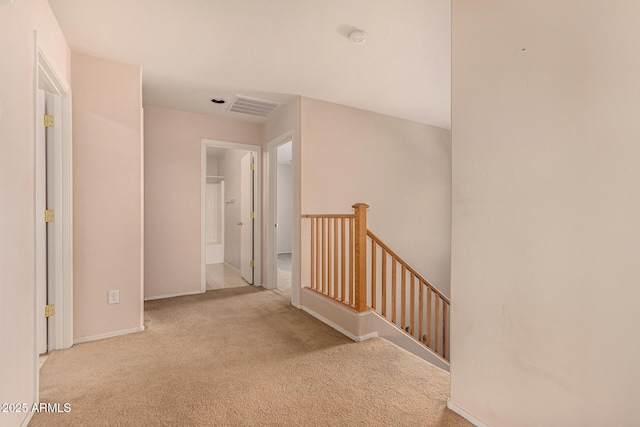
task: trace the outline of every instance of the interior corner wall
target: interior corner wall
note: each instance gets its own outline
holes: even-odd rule
[[[142,218],[142,158],[141,71],[140,67],[73,53],[71,59],[73,102],[73,152],[74,282],[74,339],[79,340],[141,328]],[[108,304],[109,290],[120,290],[120,304]]]
[[[35,345],[35,318],[34,177],[34,110],[35,89],[34,84],[35,55],[34,29],[38,35],[38,44],[62,81],[67,84],[69,77],[69,47],[46,0],[24,0],[8,4],[0,4],[0,26],[3,36],[0,40],[0,57],[2,61],[0,68],[0,164],[0,208],[2,215],[0,226],[0,402],[33,404],[35,397],[35,360],[37,351]],[[0,412],[0,425],[5,426],[21,425],[28,414]]]
[[[640,49],[640,3],[568,0],[562,2],[453,0],[453,184],[451,402],[491,426],[560,426],[640,425],[637,387],[640,382],[639,308],[640,246],[640,119]]]
[[[450,131],[439,128],[340,105],[302,97],[301,119],[302,135],[302,214],[333,213],[353,213],[352,205],[359,202],[368,203],[368,228],[429,280],[445,294],[449,294],[450,246],[451,159]],[[308,259],[303,252],[302,260]]]
[[[155,298],[170,295],[185,294],[201,292],[201,139],[206,139],[255,145],[262,145],[262,125],[209,115],[186,112],[145,105],[144,111],[145,159],[145,298]]]

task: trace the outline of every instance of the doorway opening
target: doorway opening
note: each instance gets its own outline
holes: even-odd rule
[[[202,212],[201,216],[202,246],[202,292],[217,289],[261,284],[260,265],[260,218],[257,209],[259,197],[259,166],[257,160],[260,155],[260,147],[256,146],[202,139]]]
[[[72,278],[73,265],[72,254],[72,189],[70,103],[70,89],[59,76],[38,46],[38,33],[36,33],[34,88],[34,162],[35,180],[34,203],[35,267],[34,332],[36,342],[34,354],[34,397],[39,402],[39,379],[40,355],[59,349],[69,348],[73,345]]]
[[[299,306],[300,265],[300,148],[295,138],[295,131],[291,130],[268,143],[266,161],[267,170],[266,175],[268,195],[265,199],[265,209],[267,214],[266,241],[266,279],[265,287],[278,290],[290,296],[293,306]]]
[[[276,156],[275,187],[276,224],[275,224],[277,263],[276,287],[281,290],[291,290],[292,262],[292,251],[293,241],[292,237],[293,225],[293,187],[292,140],[289,141],[279,145],[275,151]]]

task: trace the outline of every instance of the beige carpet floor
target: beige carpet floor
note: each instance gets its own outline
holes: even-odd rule
[[[449,374],[382,339],[373,339],[357,344],[289,304],[287,298],[280,293],[250,286],[212,291],[199,295],[145,302],[145,331],[133,334],[76,345],[70,349],[52,352],[40,372],[41,402],[71,404],[70,413],[36,413],[29,426],[375,426],[469,426],[465,420],[446,409],[445,404],[449,389]]]

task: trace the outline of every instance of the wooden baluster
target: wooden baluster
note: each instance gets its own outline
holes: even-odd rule
[[[349,293],[350,297],[349,301],[351,306],[355,307],[355,271],[354,260],[355,252],[354,239],[355,241],[354,232],[354,218],[349,218],[349,277]]]
[[[316,223],[316,219],[315,218],[311,218],[311,225],[310,223],[311,229],[311,262],[310,266],[311,270],[311,289],[315,289],[315,272],[314,268],[315,256],[315,243],[314,228]]]
[[[341,301],[343,302],[346,300],[345,295],[345,263],[346,265],[345,259],[346,255],[345,252],[345,218],[341,218]]]
[[[392,284],[391,305],[392,303],[391,311],[392,323],[396,323],[396,278],[397,274],[396,273],[396,269],[397,259],[394,257],[392,257]]]
[[[323,222],[322,218],[318,218],[317,232],[316,241],[317,248],[316,253],[317,262],[316,266],[317,282],[317,288],[319,292],[322,292],[322,238]]]
[[[333,221],[333,294],[334,298],[338,299],[338,220],[336,217]]]
[[[434,349],[436,353],[439,353],[438,349],[439,347],[439,303],[440,299],[439,295],[436,294],[435,307],[435,347]]]
[[[426,345],[430,348],[432,348],[431,343],[431,338],[432,318],[432,311],[431,309],[432,305],[432,301],[431,294],[432,296],[432,291],[430,287],[427,287],[427,322],[426,341]]]
[[[447,336],[446,332],[447,318],[447,304],[444,300],[443,303],[443,342],[442,355],[446,360],[446,350]]]
[[[381,288],[381,304],[382,306],[381,313],[383,317],[386,317],[386,289],[387,271],[386,250],[382,247],[381,270],[381,276],[382,281]]]
[[[377,268],[376,264],[377,258],[377,248],[376,243],[372,238],[371,245],[371,307],[375,310],[377,306],[377,294],[376,290],[377,286],[376,280],[377,282]]]
[[[423,326],[424,314],[423,316],[424,308],[423,287],[425,286],[422,281],[418,280],[419,294],[418,298],[419,300],[418,304],[419,322],[419,333],[418,337],[419,341],[424,343],[423,336]]]
[[[315,255],[316,259],[315,260],[315,266],[316,278],[315,282],[316,286],[315,290],[319,290],[321,285],[320,278],[320,240],[319,229],[320,225],[318,223],[318,218],[315,218],[316,222],[315,231],[315,242],[316,246]]]
[[[406,268],[403,264],[402,269],[401,292],[401,327],[403,331],[406,331],[406,274]]]
[[[325,290],[326,276],[326,268],[325,259],[326,245],[325,222],[325,218],[321,218],[321,232],[322,242],[321,246],[322,250],[322,270],[321,268],[322,274],[321,291],[324,295]]]
[[[355,259],[355,307],[357,311],[362,312],[367,310],[366,301],[366,288],[367,284],[366,277],[366,243],[367,233],[366,210],[369,206],[363,203],[359,203],[352,206],[355,210]]]
[[[413,272],[411,272],[410,279],[411,277],[410,286],[411,286],[410,291],[410,305],[411,303],[410,310],[410,334],[414,337],[415,319],[414,313],[415,309],[415,277]]]
[[[327,295],[332,297],[332,290],[333,292],[332,283],[332,227],[332,222],[333,222],[332,218],[327,218]]]

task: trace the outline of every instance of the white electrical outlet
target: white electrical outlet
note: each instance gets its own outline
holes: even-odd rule
[[[115,304],[119,303],[119,290],[112,290],[108,292],[108,303],[111,304]]]

